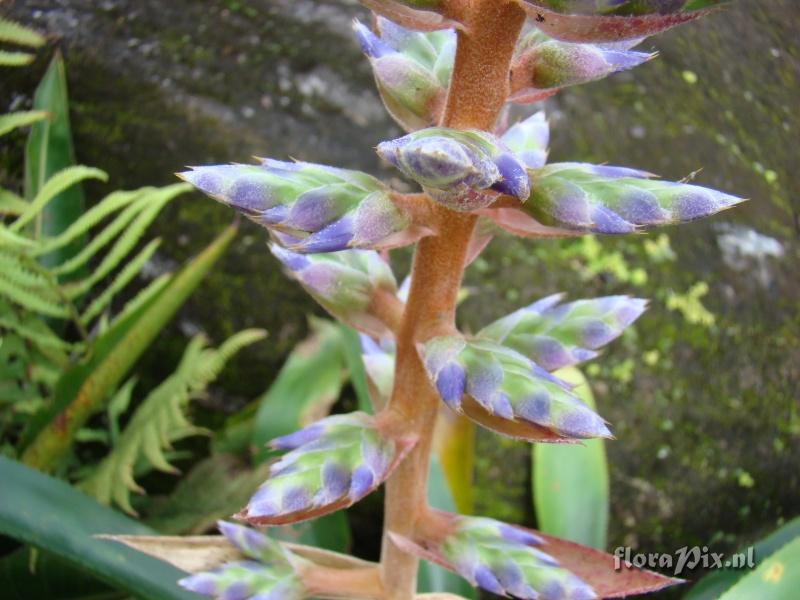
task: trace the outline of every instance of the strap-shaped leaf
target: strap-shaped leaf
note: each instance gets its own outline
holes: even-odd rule
[[[508,101],[524,104],[536,102],[551,96],[563,88],[598,80],[618,72],[636,67],[654,58],[657,54],[631,50],[629,46],[637,45],[641,40],[637,38],[627,43],[606,44],[570,43],[550,38],[535,28],[531,28],[519,39],[512,64],[510,77],[511,95]]]
[[[197,167],[178,175],[213,198],[232,207],[257,223],[269,229],[280,244],[295,252],[306,253],[331,252],[354,248],[369,249],[394,247],[413,242],[422,234],[412,226],[410,215],[393,203],[390,190],[379,181],[366,173],[301,162],[294,163],[265,159],[261,165],[225,165]]]
[[[33,62],[35,55],[30,53],[24,52],[0,50],[0,66],[18,67],[27,65]]]
[[[549,371],[577,364],[595,357],[599,349],[615,339],[644,312],[647,304],[645,300],[623,296],[615,296],[575,301],[565,304],[560,304],[564,294],[557,294],[542,299],[512,313],[487,326],[478,333],[477,337],[498,343],[521,353]]]
[[[571,387],[516,351],[493,342],[480,339],[469,340],[459,336],[434,337],[422,345],[420,350],[427,372],[441,399],[454,410],[499,433],[534,441],[567,441],[584,438],[607,437],[611,435],[603,420],[571,392]]]
[[[518,0],[534,21],[537,27],[553,38],[574,42],[612,42],[650,36],[703,16],[716,6],[723,4],[726,0],[622,0],[617,2],[588,0]]]
[[[439,122],[442,114],[454,62],[456,36],[453,30],[437,31],[427,33],[410,31],[385,18],[378,17],[376,21],[378,35],[356,20],[354,29],[362,49],[370,61],[378,90],[388,112],[407,132],[432,126]]]
[[[272,441],[271,445],[276,449],[291,450],[272,466],[271,476],[257,492],[238,516],[253,524],[279,525],[313,518],[350,506],[377,488],[411,449],[415,440],[389,438],[378,428],[374,418],[364,413],[358,412],[328,417],[294,433]]]
[[[389,265],[374,251],[350,250],[327,254],[303,255],[287,250],[273,243],[270,248],[274,256],[280,260],[290,275],[298,281],[314,299],[336,318],[357,329],[378,336],[387,333],[387,326],[374,311],[374,302],[387,302],[386,295],[396,297],[397,287],[395,278]]]
[[[510,127],[499,139],[529,168],[541,168],[546,164],[550,134],[549,127],[543,110]]]
[[[475,130],[462,131],[443,127],[430,127],[378,145],[377,150],[379,155],[422,186],[431,197],[449,208],[459,211],[470,211],[486,207],[501,194],[508,194],[524,201],[530,193],[529,179],[524,163],[511,152],[500,139],[491,134]]]

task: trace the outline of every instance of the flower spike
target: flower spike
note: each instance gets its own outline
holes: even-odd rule
[[[410,216],[392,202],[391,191],[375,178],[365,173],[302,162],[295,163],[266,159],[260,165],[222,165],[197,167],[178,175],[211,197],[235,209],[272,232],[275,239],[295,252],[307,253],[330,252],[352,248],[386,248],[411,243],[423,234],[412,225]]]
[[[377,488],[413,447],[414,440],[386,438],[380,430],[372,417],[364,413],[355,413],[327,417],[303,429],[272,441],[272,448],[290,451],[271,467],[271,477],[259,489],[237,517],[253,524],[266,525],[280,525],[314,518],[350,506]]]
[[[270,251],[283,264],[290,276],[297,280],[315,300],[337,319],[359,330],[378,336],[387,334],[387,325],[372,310],[374,301],[387,301],[382,295],[396,296],[397,284],[390,267],[376,251],[350,250],[327,254],[316,254],[306,255],[293,252],[275,244],[270,244]]]
[[[530,189],[529,178],[524,163],[495,136],[481,131],[463,131],[439,127],[435,127],[414,132],[398,139],[381,143],[377,148],[378,154],[422,186],[431,197],[451,209],[459,211],[470,211],[488,206],[501,194],[511,195],[521,200],[526,199]]]
[[[354,21],[354,30],[364,52],[370,60],[379,93],[389,114],[408,132],[434,125],[440,120],[453,67],[455,48],[455,31],[449,30],[426,33],[410,31],[379,16],[376,23],[380,35],[376,35],[359,21]]]
[[[431,382],[441,398],[450,408],[499,433],[532,441],[565,442],[581,439],[612,436],[603,420],[571,392],[571,386],[553,375],[518,352],[489,340],[478,338],[469,340],[458,336],[434,337],[420,347],[420,353]]]
[[[619,337],[625,329],[641,316],[648,304],[645,300],[623,296],[612,296],[560,304],[563,294],[557,294],[540,300],[505,317],[487,326],[477,334],[478,338],[490,340],[519,352],[551,372],[597,357],[597,350]]]
[[[613,42],[650,36],[706,15],[712,9],[729,0],[518,0],[534,21],[537,27],[551,37],[570,42]]]

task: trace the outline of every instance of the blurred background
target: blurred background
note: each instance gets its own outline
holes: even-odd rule
[[[543,296],[563,291],[572,299],[624,292],[652,299],[650,309],[634,328],[586,369],[600,413],[609,420],[617,439],[606,444],[610,481],[609,551],[620,545],[647,552],[671,552],[694,544],[727,553],[759,539],[800,514],[800,276],[800,182],[797,141],[800,134],[800,7],[792,0],[738,0],[720,13],[646,41],[642,48],[659,51],[659,57],[639,68],[587,86],[571,88],[543,104],[551,124],[551,161],[574,160],[635,166],[676,181],[698,171],[696,182],[751,199],[743,206],[698,223],[632,237],[529,242],[499,236],[468,272],[459,319],[468,331]],[[107,170],[113,189],[170,184],[186,165],[247,161],[252,156],[288,157],[365,170],[387,180],[396,174],[379,162],[372,148],[379,142],[402,134],[382,109],[369,69],[350,31],[352,18],[369,18],[358,2],[314,0],[14,0],[0,3],[0,12],[44,33],[64,55],[69,92],[69,109],[77,162]],[[288,281],[266,248],[264,231],[246,222],[225,255],[135,366],[143,391],[154,387],[174,370],[190,336],[203,331],[216,345],[242,328],[266,328],[270,337],[235,356],[193,409],[193,421],[218,432],[266,391],[294,346],[309,334],[308,316],[325,314],[297,285]],[[530,447],[478,431],[472,506],[475,513],[534,526]],[[173,268],[201,250],[231,219],[230,211],[194,193],[172,202],[150,228],[164,242],[150,260],[147,278]],[[28,106],[53,53],[42,50],[31,67],[3,73],[0,88],[2,110]],[[380,498],[371,498],[347,511],[357,554],[374,559],[379,545]],[[24,133],[13,134],[0,145],[0,162],[7,186],[21,185]],[[186,472],[209,451],[213,436],[179,442],[174,463]],[[176,478],[150,473],[140,481],[152,496],[169,496]],[[106,194],[109,186],[93,182],[84,186],[88,206]],[[353,389],[346,385],[338,405],[342,410],[355,406]],[[401,273],[409,254],[395,251]],[[78,452],[93,453],[90,441]],[[702,568],[684,577],[700,578]]]

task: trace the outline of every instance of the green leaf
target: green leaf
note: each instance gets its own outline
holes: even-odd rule
[[[201,432],[198,428],[191,425],[184,413],[189,401],[207,387],[218,375],[228,360],[241,349],[264,338],[267,332],[253,329],[240,332],[226,341],[217,349],[205,348],[206,340],[201,336],[196,336],[188,345],[176,371],[147,396],[136,410],[116,445],[89,477],[81,483],[81,488],[104,504],[109,504],[113,501],[128,513],[135,514],[129,498],[129,491],[145,491],[136,484],[133,475],[134,467],[141,462],[167,473],[176,473],[175,467],[170,466],[162,450],[170,448],[171,442]]]
[[[727,590],[731,588],[749,572],[742,569],[722,569],[711,572],[698,581],[684,598],[688,600],[716,600]],[[756,565],[760,564],[789,542],[800,537],[800,517],[797,517],[754,545],[751,550]],[[747,556],[749,548],[743,548],[738,551],[740,556]]]
[[[165,600],[191,600],[197,597],[180,589],[175,582],[184,574],[171,566],[110,541],[97,539],[95,535],[103,533],[112,534],[151,535],[155,533],[150,529],[98,504],[63,482],[34,471],[4,457],[0,457],[0,478],[3,482],[2,502],[0,502],[0,533],[4,534],[52,553],[108,583],[135,596]]]
[[[29,134],[26,146],[25,175],[25,197],[35,205],[39,195],[55,175],[76,164],[70,127],[67,83],[63,58],[57,51],[34,95],[33,109],[49,112],[50,118],[34,125]],[[81,185],[71,185],[60,190],[43,208],[36,218],[36,238],[53,237],[64,231],[83,213],[84,197]],[[55,252],[44,256],[41,261],[47,266],[58,264],[77,253],[85,241],[81,238]],[[103,173],[101,179],[106,180]]]
[[[728,591],[721,596],[719,600],[750,600],[756,598],[760,600],[789,600],[797,597],[797,593],[800,586],[800,537],[797,537],[761,563],[756,570],[746,575]]]
[[[46,41],[45,37],[36,31],[26,27],[16,22],[0,17],[0,41],[23,46],[34,47],[41,47]]]
[[[227,518],[241,509],[259,486],[269,476],[269,465],[265,463],[251,469],[238,457],[228,454],[218,454],[205,459],[196,465],[183,477],[170,495],[155,498],[147,504],[145,523],[162,533],[171,535],[184,534],[192,535],[201,534],[213,528],[217,520]]]
[[[58,383],[50,409],[34,420],[22,441],[33,440],[23,453],[23,462],[36,468],[47,470],[54,468],[70,447],[75,433],[95,411],[99,410],[136,361],[148,348],[228,247],[237,229],[232,226],[219,235],[205,250],[191,261],[161,290],[141,306],[116,322],[97,342],[89,359],[64,373]]]
[[[65,560],[52,554],[23,547],[0,559],[0,589],[3,589],[5,600],[30,600],[36,598],[46,598],[50,600],[123,600],[127,594],[113,589],[106,584],[78,569]]]
[[[460,576],[440,566],[428,561],[421,561],[419,567],[417,593],[434,592],[451,592],[473,600],[477,597],[476,591]],[[455,512],[455,503],[448,487],[442,468],[435,455],[432,455],[428,478],[428,500],[431,507],[450,512]]]
[[[45,111],[20,111],[18,112],[0,115],[0,137],[17,128],[24,127],[32,124],[47,118],[49,114]]]
[[[328,414],[330,408],[338,398],[344,382],[346,366],[341,331],[338,326],[328,321],[312,318],[310,322],[312,330],[311,336],[296,346],[283,366],[272,384],[260,400],[253,436],[253,444],[257,449],[256,460],[262,461],[277,454],[265,448],[266,444],[273,439],[293,432]]]
[[[606,546],[609,511],[609,475],[603,440],[587,440],[581,445],[562,445],[538,444],[533,446],[533,496],[538,526],[543,532],[602,550]],[[555,373],[561,378],[577,386],[574,391],[590,408],[594,408],[594,402],[590,387],[580,372],[573,367]]]

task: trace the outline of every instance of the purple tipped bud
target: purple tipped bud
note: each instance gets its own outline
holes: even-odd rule
[[[353,223],[351,219],[347,218],[343,218],[322,229],[306,238],[294,248],[305,253],[319,253],[336,252],[342,250],[348,249],[353,238]]]
[[[530,181],[525,166],[516,155],[508,153],[504,153],[497,156],[494,161],[500,172],[502,179],[498,182],[493,184],[492,188],[504,194],[516,197],[521,200],[527,200],[530,193]]]
[[[177,583],[183,588],[195,593],[208,596],[213,596],[217,594],[217,587],[215,578],[206,573],[201,573],[180,579]]]
[[[460,406],[462,396],[464,395],[466,383],[466,375],[463,368],[456,363],[450,363],[440,370],[436,382],[436,387],[440,396],[445,403],[454,408]]]
[[[542,538],[524,530],[503,523],[498,528],[500,535],[506,540],[528,546],[537,546],[543,544]]]
[[[565,435],[580,439],[603,438],[607,438],[611,437],[611,432],[601,418],[587,408],[567,412],[560,416],[558,420],[558,427]]]
[[[369,492],[373,487],[375,483],[372,471],[366,465],[361,465],[355,469],[352,475],[351,484],[349,494],[350,498],[354,501],[361,498]]]
[[[322,472],[323,486],[326,496],[332,500],[338,499],[347,493],[350,487],[350,473],[334,462],[328,462],[323,467]]]
[[[546,164],[549,140],[549,127],[543,112],[539,112],[508,129],[500,139],[528,168],[541,168]]]
[[[378,58],[385,55],[395,53],[395,50],[372,33],[372,31],[357,20],[353,21],[353,27],[362,50],[369,58]]]
[[[483,589],[496,594],[505,595],[503,586],[501,586],[498,580],[489,568],[484,565],[480,565],[476,570],[474,574],[474,579],[477,585]]]
[[[271,447],[277,450],[291,450],[312,442],[320,438],[325,432],[324,427],[318,423],[314,424],[285,436],[273,439],[270,443]]]

